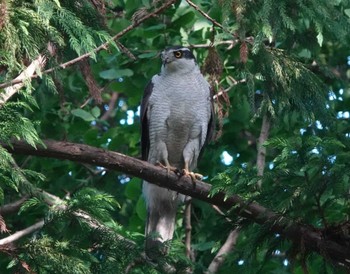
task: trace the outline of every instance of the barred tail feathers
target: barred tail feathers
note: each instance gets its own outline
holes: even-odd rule
[[[146,244],[145,248],[147,256],[151,258],[167,253],[167,248],[161,243],[172,239],[175,227],[177,208],[180,200],[183,200],[183,195],[177,193],[168,189],[162,188],[144,181],[143,184],[143,193],[146,201],[147,213],[147,219],[145,231],[146,237]]]

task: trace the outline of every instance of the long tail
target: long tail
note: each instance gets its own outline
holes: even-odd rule
[[[147,211],[147,219],[145,232],[146,234],[146,244],[145,248],[147,256],[152,259],[155,259],[159,256],[167,253],[167,248],[161,243],[172,239],[175,228],[175,224],[177,208],[179,202],[182,198],[183,195],[179,195],[178,193],[157,186],[144,181],[143,184],[143,193],[146,201]]]

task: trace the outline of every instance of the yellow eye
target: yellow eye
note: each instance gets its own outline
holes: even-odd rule
[[[176,51],[175,50],[174,55],[176,58],[181,58],[183,54],[182,53],[181,51]]]

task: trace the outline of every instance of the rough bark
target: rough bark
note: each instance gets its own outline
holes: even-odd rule
[[[346,246],[346,243],[339,243],[330,236],[325,235],[323,231],[317,229],[310,226],[295,222],[285,217],[266,208],[255,202],[249,202],[237,195],[232,196],[227,198],[223,192],[214,195],[210,195],[211,185],[200,181],[193,183],[190,177],[184,176],[179,178],[175,173],[168,173],[167,170],[140,160],[115,152],[93,147],[87,145],[53,141],[44,141],[46,148],[40,146],[35,148],[23,142],[18,141],[12,143],[11,146],[3,144],[8,151],[14,153],[61,159],[101,166],[141,178],[152,183],[178,192],[227,209],[233,208],[238,215],[249,219],[259,224],[270,227],[271,233],[277,233],[286,238],[294,242],[294,244],[302,246],[304,250],[317,252],[324,257],[340,265],[350,268],[350,248]]]

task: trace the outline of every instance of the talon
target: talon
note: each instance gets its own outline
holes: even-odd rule
[[[167,169],[167,171],[168,175],[169,175],[171,171],[177,174],[179,173],[179,172],[178,168],[172,166],[168,163],[166,163],[166,165],[163,164],[159,161],[158,161],[154,164],[157,166],[159,166],[165,169]]]
[[[196,180],[201,180],[203,177],[204,176],[198,173],[191,172],[185,169],[183,169],[182,172],[182,176],[189,176],[191,179],[193,186],[193,188],[196,188]]]
[[[182,170],[182,175],[185,175],[190,176],[193,181],[197,180],[201,180],[203,179],[203,175],[198,173],[191,172],[185,169]]]
[[[189,165],[187,161],[185,161],[185,166],[183,170],[182,171],[182,175],[187,175],[191,177],[192,181],[198,180],[202,180],[203,179],[203,175],[198,173],[196,173],[189,171]]]

